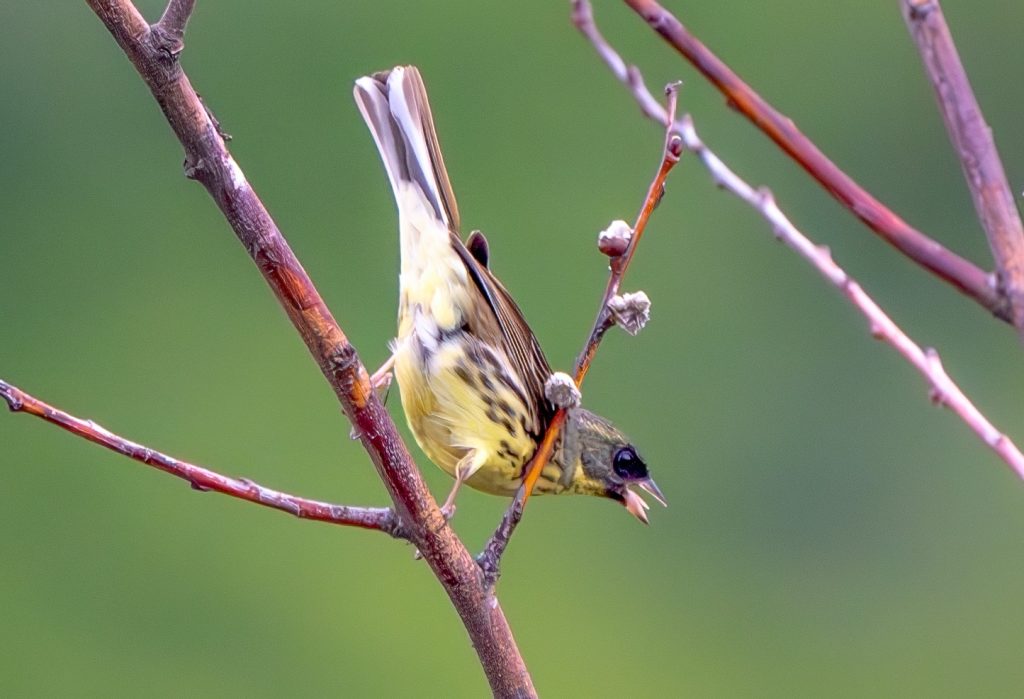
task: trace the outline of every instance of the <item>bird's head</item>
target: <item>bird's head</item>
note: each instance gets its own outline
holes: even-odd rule
[[[581,408],[571,408],[568,413],[560,442],[559,460],[572,474],[569,490],[578,493],[608,497],[622,503],[633,516],[648,524],[647,513],[648,505],[631,486],[642,489],[664,506],[667,501],[649,474],[647,466],[627,437],[611,423],[598,415]]]

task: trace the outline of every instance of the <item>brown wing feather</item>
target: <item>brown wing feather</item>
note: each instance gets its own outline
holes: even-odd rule
[[[488,317],[469,318],[470,331],[483,341],[504,351],[524,388],[533,423],[531,431],[538,436],[542,435],[555,410],[545,397],[544,386],[551,373],[551,369],[536,338],[510,294],[488,268],[479,263],[453,231],[451,236],[452,246],[461,257],[482,296],[482,300],[491,313]]]
[[[544,386],[552,371],[536,338],[510,294],[485,265],[480,263],[459,238],[460,220],[454,193],[445,167],[424,84],[418,70],[409,65],[406,69],[408,78],[403,84],[406,90],[406,99],[412,104],[418,105],[423,130],[436,180],[439,186],[443,205],[448,215],[452,244],[469,271],[486,304],[493,314],[493,320],[481,317],[470,323],[473,332],[483,341],[504,351],[524,388],[529,409],[532,411],[533,432],[540,436],[554,412],[545,397]]]

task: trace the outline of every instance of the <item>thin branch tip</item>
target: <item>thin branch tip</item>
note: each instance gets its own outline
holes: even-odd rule
[[[14,411],[27,413],[115,452],[184,480],[194,490],[201,492],[212,491],[288,513],[301,518],[360,528],[381,530],[392,535],[394,514],[389,508],[368,508],[339,505],[311,500],[268,488],[246,478],[235,478],[180,460],[148,447],[129,440],[114,433],[90,419],[82,419],[59,409],[1,380],[0,391]]]
[[[6,403],[10,412],[17,412],[21,410],[23,406],[22,402],[18,396],[18,391],[12,386],[5,381],[0,380],[0,392]]]

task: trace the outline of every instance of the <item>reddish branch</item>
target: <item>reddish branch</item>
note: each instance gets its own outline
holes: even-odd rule
[[[920,52],[926,71],[931,82],[948,132],[959,159],[980,220],[985,231],[996,263],[1000,291],[1006,295],[1010,303],[1011,319],[1016,327],[1024,329],[1024,228],[990,129],[987,125],[957,51],[938,0],[902,0],[902,9],[909,30]]]
[[[652,214],[663,194],[666,180],[673,167],[678,163],[682,148],[681,139],[668,130],[659,168],[649,187],[632,231],[628,245],[623,253],[611,259],[609,267],[609,276],[594,324],[574,369],[574,379],[577,387],[582,384],[604,335],[615,323],[609,304],[618,293],[623,279]],[[523,484],[524,504],[549,457],[564,419],[565,409],[560,409],[555,417],[562,419],[548,428],[541,446],[531,464]],[[674,119],[674,107],[676,100],[676,85],[668,88],[670,104],[670,124]]]
[[[810,139],[797,129],[793,121],[776,110],[759,95],[681,24],[679,20],[654,0],[626,0],[627,4],[727,97],[730,105],[742,113],[775,142],[838,200],[881,237],[918,264],[955,287],[1003,320],[1012,320],[1009,301],[986,272],[946,248],[910,225],[859,185],[821,152]]]
[[[625,250],[610,260],[608,281],[591,331],[576,364],[573,377],[577,387],[581,385],[605,333],[616,324],[610,303],[620,290],[622,281],[652,214],[663,196],[666,179],[679,160],[682,149],[681,138],[668,128],[659,168],[648,189]],[[494,534],[489,540],[479,560],[491,586],[495,583],[499,574],[500,560],[516,527],[521,519],[525,505],[540,474],[552,455],[556,441],[566,419],[566,408],[559,408],[553,417],[538,448],[527,467],[524,481]],[[668,124],[674,123],[677,84],[665,88],[669,99]]]
[[[393,501],[401,525],[442,584],[461,617],[494,692],[498,696],[535,696],[532,682],[503,613],[491,591],[486,588],[480,568],[445,521],[390,418],[370,386],[367,371],[263,205],[226,148],[223,138],[176,60],[183,46],[175,38],[183,30],[192,1],[172,0],[162,20],[151,28],[129,0],[87,0],[149,87],[185,151],[186,174],[202,183],[216,202],[304,340],[355,427]]]
[[[75,417],[36,398],[5,382],[0,379],[0,394],[13,412],[21,412],[41,418],[76,435],[187,481],[198,491],[214,491],[291,514],[299,518],[382,531],[397,538],[403,538],[398,519],[390,508],[375,508],[353,507],[310,500],[274,490],[245,479],[233,478],[177,459],[128,440],[91,421]]]

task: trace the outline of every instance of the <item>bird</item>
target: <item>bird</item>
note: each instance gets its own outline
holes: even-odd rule
[[[462,241],[457,204],[441,152],[423,80],[417,67],[407,64],[356,79],[353,96],[379,151],[398,208],[400,248],[398,327],[389,358],[371,378],[376,389],[387,387],[394,375],[409,429],[427,457],[456,480],[442,510],[448,518],[454,513],[455,497],[462,484],[493,495],[514,496],[523,481],[526,469],[557,409],[545,396],[545,384],[553,372],[539,344],[513,298],[491,270],[490,245],[482,233],[475,231]],[[637,487],[665,506],[666,502],[635,445],[610,421],[581,407],[570,407],[553,453],[534,486],[533,494],[581,494],[608,498],[622,504],[637,519],[647,524],[647,503],[631,487]]]

